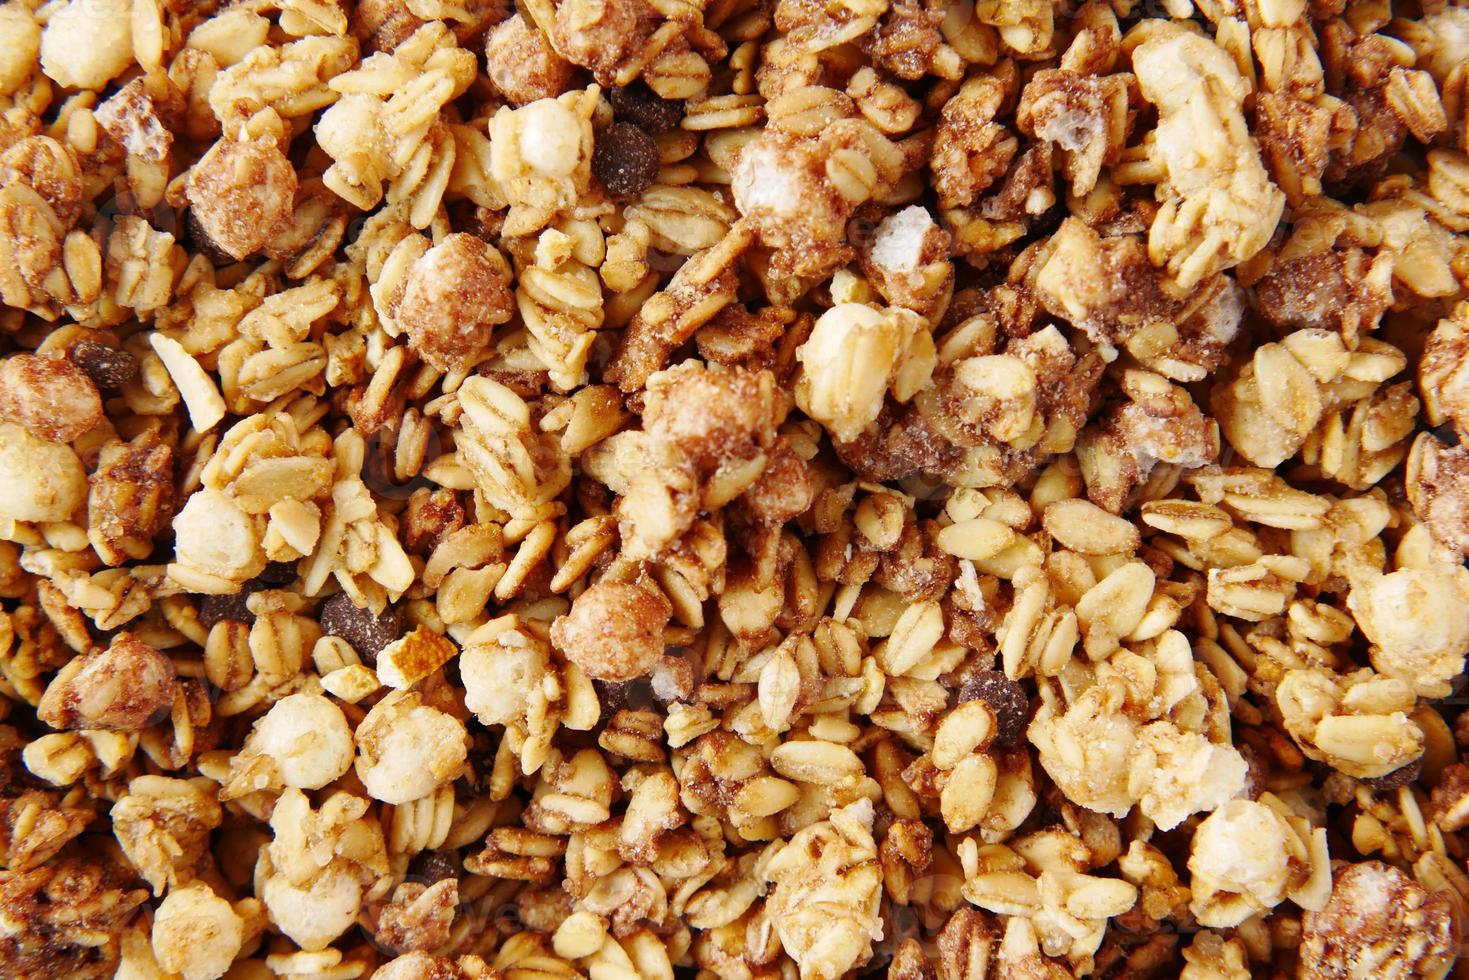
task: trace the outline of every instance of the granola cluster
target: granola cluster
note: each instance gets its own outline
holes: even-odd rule
[[[7,0],[0,21],[0,977],[354,980],[975,980],[1446,977],[1469,928],[1469,143],[1469,11],[1452,0],[1085,0],[251,0]]]

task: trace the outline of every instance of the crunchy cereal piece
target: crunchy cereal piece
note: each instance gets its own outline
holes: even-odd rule
[[[921,317],[901,307],[884,311],[853,302],[832,307],[818,319],[807,341],[796,352],[805,370],[795,392],[798,405],[841,441],[850,442],[878,418],[889,390],[899,402],[908,401],[928,380],[936,361],[932,337]]]
[[[13,93],[25,83],[34,71],[40,51],[42,28],[32,15],[30,10],[18,5],[14,6],[7,4],[0,8],[0,24],[6,37],[10,42],[0,54],[0,94],[9,95]]]
[[[92,429],[103,417],[101,399],[93,382],[80,368],[62,356],[19,354],[0,362],[0,417],[24,426],[33,433],[52,442],[71,442]]]
[[[1130,77],[1124,74],[1089,76],[1066,70],[1044,69],[1031,77],[1021,94],[1016,113],[1017,124],[1023,133],[1052,142],[1062,153],[1061,165],[1075,195],[1082,198],[1095,188],[1104,166],[1115,164],[1122,150],[1129,131],[1128,88]]]
[[[295,169],[282,152],[280,119],[274,119],[275,127],[252,120],[244,133],[228,134],[213,145],[189,171],[185,191],[193,215],[212,244],[236,260],[257,252],[282,229],[293,213],[298,184]]]
[[[1233,746],[1213,744],[1203,734],[1182,730],[1169,721],[1157,721],[1139,730],[1137,748],[1129,769],[1129,792],[1137,798],[1139,810],[1163,830],[1172,829],[1193,813],[1213,811],[1243,791],[1246,784],[1247,762]]]
[[[995,121],[1005,97],[1004,85],[997,77],[980,76],[967,80],[962,88],[945,103],[941,112],[931,167],[940,206],[946,209],[964,207],[973,204],[980,194],[1004,174],[1016,152],[1019,143],[1002,124]]]
[[[1133,490],[1145,480],[1160,462],[1191,470],[1211,464],[1220,454],[1219,424],[1204,414],[1184,390],[1168,383],[1160,376],[1130,371],[1127,377],[1130,401],[1106,414],[1086,430],[1077,441],[1077,459],[1086,484],[1088,498],[1105,509],[1120,514]]]
[[[137,881],[131,869],[98,853],[89,858],[67,857],[27,872],[0,872],[0,905],[8,921],[19,926],[0,942],[0,973],[17,977],[56,975],[99,977],[111,975],[117,966],[117,942],[127,922],[147,897],[147,890],[130,887]]]
[[[1159,109],[1159,121],[1150,153],[1165,175],[1163,202],[1149,233],[1149,255],[1184,288],[1191,288],[1209,274],[1240,264],[1264,248],[1280,220],[1285,199],[1266,174],[1240,108],[1250,89],[1231,57],[1210,38],[1161,22],[1131,54],[1141,94]]]
[[[555,647],[594,678],[611,681],[625,681],[646,675],[664,653],[663,630],[672,615],[672,605],[662,591],[646,582],[625,583],[602,580],[577,597],[569,613],[557,619],[550,630]]]
[[[465,955],[452,960],[446,957],[434,957],[422,952],[411,952],[387,961],[372,974],[372,980],[452,980],[494,980],[496,973],[479,956]]]
[[[373,707],[358,726],[355,735],[357,746],[356,773],[373,798],[396,805],[423,798],[460,773],[467,755],[468,739],[462,722],[426,704],[419,693],[394,691]]]
[[[595,85],[584,91],[571,91],[557,98],[542,98],[516,109],[502,107],[490,120],[490,174],[502,188],[511,207],[503,231],[506,235],[527,235],[548,226],[557,215],[572,206],[589,188],[594,139],[591,117],[597,103],[598,91]]]
[[[1301,970],[1316,978],[1346,978],[1358,974],[1365,963],[1371,963],[1374,976],[1395,980],[1440,975],[1448,969],[1458,952],[1458,939],[1451,899],[1444,893],[1432,894],[1398,869],[1374,860],[1345,866],[1336,874],[1330,900],[1323,909],[1305,914],[1302,921]]]
[[[1273,908],[1288,896],[1294,898],[1303,891],[1313,875],[1311,845],[1273,804],[1237,799],[1224,804],[1201,823],[1194,835],[1188,866],[1193,876],[1191,909],[1202,925],[1219,928],[1237,925],[1251,915]]]
[[[1440,424],[1447,419],[1453,420],[1461,433],[1469,434],[1469,328],[1464,321],[1469,320],[1469,309],[1462,306],[1455,308],[1455,315],[1439,321],[1426,343],[1419,368],[1420,384],[1428,417],[1433,424]]]
[[[426,885],[418,882],[405,882],[397,886],[390,901],[377,912],[377,927],[373,937],[376,942],[396,952],[432,951],[443,947],[450,938],[450,930],[459,901],[458,879],[450,878]]]
[[[277,928],[305,951],[322,950],[354,924],[361,910],[367,885],[389,872],[382,831],[375,816],[368,816],[369,801],[344,792],[333,793],[315,810],[301,790],[288,789],[278,800],[269,820],[276,836],[260,853],[256,866],[257,894]]]
[[[821,980],[838,977],[866,962],[872,953],[871,944],[883,933],[878,911],[883,875],[871,831],[872,806],[865,800],[832,812],[829,818],[805,828],[790,839],[764,866],[765,878],[773,883],[767,905],[775,928],[787,953],[795,959],[803,980]]]
[[[492,503],[515,516],[529,516],[558,495],[571,481],[570,461],[554,438],[545,434],[532,424],[529,407],[513,390],[487,377],[478,376],[467,379],[458,391],[463,433],[456,446],[461,460],[473,474],[481,490]]]
[[[1405,479],[1408,498],[1416,515],[1428,526],[1437,541],[1461,554],[1469,553],[1469,448],[1462,446],[1446,446],[1431,433],[1425,432],[1418,435],[1409,454]]]
[[[40,719],[57,729],[77,729],[100,728],[121,731],[136,731],[150,724],[156,714],[172,706],[178,689],[174,665],[167,657],[130,633],[120,633],[105,650],[97,650],[72,660],[51,682],[36,712]]]
[[[211,831],[220,826],[222,811],[214,796],[197,782],[154,775],[144,775],[133,779],[111,810],[113,830],[124,853],[157,895],[192,878],[200,860],[208,849]]]
[[[769,275],[776,280],[824,277],[851,260],[855,252],[846,239],[846,222],[859,206],[881,195],[899,180],[905,163],[901,148],[864,119],[842,118],[807,133],[792,133],[771,124],[740,151],[732,175],[733,201],[762,245],[775,250]],[[787,303],[783,288],[773,300]]]
[[[158,908],[152,928],[152,948],[160,967],[187,980],[213,980],[224,975],[243,946],[245,935],[245,923],[226,900],[215,894],[207,884],[196,883],[171,891]]]
[[[1339,678],[1318,669],[1293,669],[1286,671],[1275,690],[1275,699],[1285,726],[1304,754],[1357,778],[1377,778],[1399,770],[1424,754],[1424,733],[1417,723],[1408,716],[1416,701],[1412,684],[1404,679],[1379,677],[1367,668]]]
[[[513,311],[508,263],[490,245],[471,235],[456,232],[423,253],[409,267],[391,302],[392,315],[408,337],[409,345],[426,363],[445,371],[465,370],[488,344],[493,327],[509,320]]]
[[[736,224],[715,244],[694,255],[678,269],[666,287],[644,303],[625,331],[621,348],[604,373],[604,377],[629,393],[643,386],[654,373],[665,366],[668,356],[735,299],[739,285],[735,265],[752,243],[752,229],[742,222]]]
[[[140,560],[152,553],[155,538],[167,524],[172,514],[174,493],[172,449],[151,430],[141,434],[130,443],[110,442],[101,450],[91,477],[87,504],[88,538],[100,558],[109,566],[123,565],[129,559]]]
[[[485,43],[486,73],[492,85],[511,105],[520,106],[543,99],[554,98],[570,87],[575,68],[557,53],[551,43],[533,21],[517,13],[495,26],[487,35]]]
[[[42,34],[39,49],[41,70],[62,87],[99,90],[128,67],[134,55],[130,10],[131,4],[124,0],[106,0],[98,5],[82,0],[69,0],[50,14]]]
[[[1404,568],[1385,575],[1364,578],[1354,582],[1346,604],[1372,646],[1370,652],[1373,665],[1380,674],[1407,681],[1421,697],[1446,697],[1451,691],[1450,681],[1464,669],[1465,656],[1469,651],[1469,575],[1462,569],[1430,568]]]
[[[951,236],[937,225],[925,209],[915,204],[883,219],[874,230],[870,247],[860,251],[863,269],[889,304],[908,308],[933,321],[947,305],[953,288],[954,269],[948,258],[951,245]]]
[[[0,422],[0,470],[7,474],[7,478],[0,482],[0,517],[21,521],[59,521],[68,519],[82,503],[86,494],[86,475],[76,454],[69,446],[44,440],[12,422]]]
[[[1120,685],[1098,684],[1087,689],[1077,701],[1059,715],[1050,705],[1042,705],[1028,729],[1028,738],[1036,747],[1041,764],[1069,799],[1090,809],[1118,816],[1125,815],[1135,802],[1128,788],[1128,769],[1137,738],[1138,723],[1122,711],[1123,690]]]

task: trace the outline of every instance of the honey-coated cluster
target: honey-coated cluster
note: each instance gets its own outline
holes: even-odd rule
[[[226,980],[926,980],[1442,978],[1469,935],[1469,178],[1469,7],[1415,0],[7,0],[0,21],[0,977]]]

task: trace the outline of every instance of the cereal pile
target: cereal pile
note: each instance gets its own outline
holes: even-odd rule
[[[0,977],[351,980],[715,980],[1444,977],[1469,929],[1469,568],[1469,8],[1416,0],[418,0],[9,0],[0,11]]]

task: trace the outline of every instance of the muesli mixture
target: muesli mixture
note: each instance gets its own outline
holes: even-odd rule
[[[0,968],[4,978],[531,980],[1444,977],[1469,931],[1469,717],[1464,665],[1469,645],[1469,9],[1430,0],[562,0],[10,0],[0,8]]]

